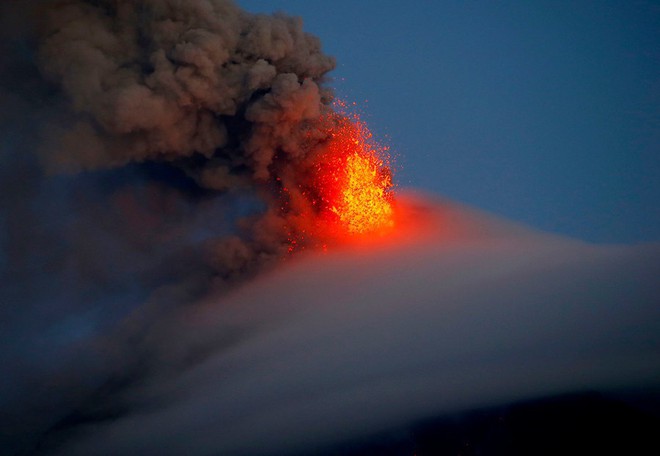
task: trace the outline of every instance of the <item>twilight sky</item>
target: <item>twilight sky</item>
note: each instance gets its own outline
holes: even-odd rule
[[[387,0],[376,2],[335,1],[239,0],[239,4],[250,11],[270,13],[278,10],[303,17],[306,30],[319,36],[326,52],[337,58],[337,68],[332,74],[339,96],[358,102],[375,134],[388,140],[399,159],[398,184],[419,187],[543,229],[595,242],[624,243],[660,240],[660,49],[660,5],[645,1],[553,2],[407,2]]]

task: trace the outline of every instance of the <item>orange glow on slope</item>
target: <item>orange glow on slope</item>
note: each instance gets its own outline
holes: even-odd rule
[[[331,131],[326,153],[322,154],[321,161],[317,165],[318,180],[317,187],[326,221],[337,223],[341,230],[350,235],[362,235],[379,233],[393,225],[393,213],[391,189],[392,185],[391,173],[387,149],[378,145],[373,141],[371,133],[364,122],[355,115],[350,117],[342,116],[337,119]]]

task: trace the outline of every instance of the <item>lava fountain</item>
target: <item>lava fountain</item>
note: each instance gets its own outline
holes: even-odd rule
[[[329,163],[318,164],[319,179],[323,185],[322,198],[326,206],[336,217],[338,223],[345,231],[353,235],[372,234],[392,226],[392,177],[387,150],[374,142],[371,133],[365,124],[358,117],[342,119],[337,127],[331,134],[328,150]]]
[[[305,227],[290,239],[291,245],[289,251],[301,249],[306,245],[319,243],[325,249],[329,241],[342,243],[367,240],[388,234],[394,225],[394,207],[392,168],[388,147],[379,144],[374,138],[366,123],[356,114],[347,114],[343,112],[333,112],[324,119],[324,140],[307,172],[310,177],[300,194],[306,202]]]

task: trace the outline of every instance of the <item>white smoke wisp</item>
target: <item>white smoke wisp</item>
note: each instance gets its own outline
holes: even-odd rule
[[[184,352],[204,340],[213,341],[199,361],[166,376],[151,376],[122,392],[122,400],[128,400],[130,412],[107,422],[82,424],[68,436],[58,454],[125,454],[138,448],[152,454],[281,454],[307,452],[351,438],[396,427],[429,416],[563,392],[640,387],[657,384],[660,361],[660,310],[657,305],[660,290],[656,279],[660,264],[660,246],[596,246],[530,231],[451,204],[403,196],[401,204],[408,215],[418,214],[413,227],[401,227],[407,238],[368,247],[302,258],[226,296],[206,298],[200,305],[185,311],[151,338],[154,352],[174,350]],[[217,343],[220,333],[237,336]]]

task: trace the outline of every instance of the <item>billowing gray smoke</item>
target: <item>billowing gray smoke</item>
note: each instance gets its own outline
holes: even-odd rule
[[[198,165],[193,171],[200,184],[210,188],[223,189],[234,187],[238,178],[264,180],[269,179],[275,160],[300,160],[306,153],[301,146],[302,124],[318,120],[322,106],[322,94],[317,82],[334,66],[334,60],[321,52],[319,39],[302,31],[302,20],[281,15],[271,16],[248,14],[228,0],[195,0],[184,2],[169,0],[109,1],[55,1],[45,8],[39,48],[40,66],[45,76],[61,87],[78,119],[76,126],[59,137],[49,159],[61,167],[83,169],[116,166],[149,160],[177,161],[193,157]]]
[[[184,171],[200,188],[218,191],[253,190],[273,209],[252,225],[247,239],[226,241],[218,250],[232,250],[230,255],[219,254],[217,268],[226,275],[261,257],[276,256],[287,238],[280,212],[281,186],[295,188],[304,181],[304,173],[291,171],[313,156],[324,135],[320,129],[322,114],[328,111],[329,91],[319,88],[325,74],[334,67],[334,60],[322,53],[319,39],[302,31],[302,20],[281,15],[267,16],[247,13],[228,0],[196,0],[88,1],[47,1],[39,12],[38,63],[41,73],[61,91],[68,112],[59,124],[50,124],[42,154],[52,170],[85,170],[117,167],[132,163],[163,162]]]

